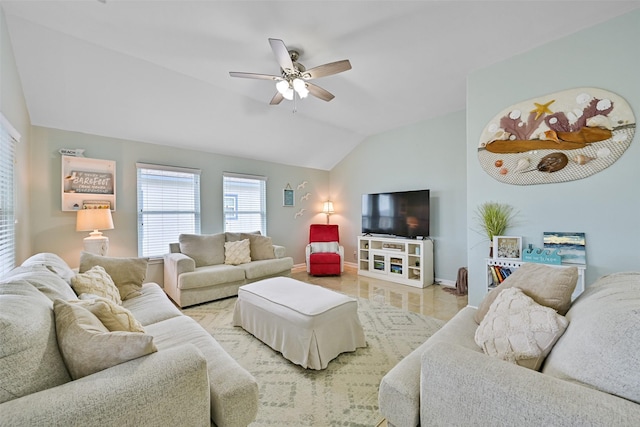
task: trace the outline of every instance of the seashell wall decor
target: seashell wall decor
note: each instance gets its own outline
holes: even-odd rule
[[[529,185],[564,182],[586,178],[607,168],[617,161],[627,149],[633,140],[636,126],[635,116],[626,100],[612,92],[596,88],[576,88],[562,91],[517,103],[503,110],[487,123],[480,137],[478,152],[479,161],[484,171],[499,182],[516,185]]]

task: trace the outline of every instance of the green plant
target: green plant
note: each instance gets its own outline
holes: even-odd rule
[[[478,221],[484,232],[487,236],[490,242],[493,242],[493,237],[503,235],[508,227],[512,225],[512,221],[514,216],[514,210],[512,206],[495,202],[486,202],[479,206],[476,212]]]

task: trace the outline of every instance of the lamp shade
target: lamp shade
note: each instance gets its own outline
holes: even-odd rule
[[[112,229],[114,228],[113,220],[110,209],[84,209],[77,211],[76,231],[92,231]]]
[[[325,201],[323,205],[323,210],[322,212],[326,214],[331,214],[335,213],[333,205],[334,204],[330,201]]]

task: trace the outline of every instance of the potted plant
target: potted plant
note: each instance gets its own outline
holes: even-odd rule
[[[512,225],[512,221],[514,216],[514,210],[512,206],[495,202],[486,202],[479,206],[476,212],[477,218],[482,230],[488,238],[490,243],[490,258],[493,254],[493,237],[503,235],[508,227]]]

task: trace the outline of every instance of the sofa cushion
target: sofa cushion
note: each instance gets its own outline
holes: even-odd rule
[[[80,300],[71,302],[80,305],[88,310],[97,317],[106,328],[110,331],[144,332],[142,325],[138,322],[130,311],[120,305],[115,303],[110,299],[88,294],[80,294]]]
[[[224,250],[225,236],[224,232],[217,234],[209,235],[181,234],[179,237],[180,251],[184,254],[195,260],[196,267],[223,264],[225,260]]]
[[[250,232],[225,232],[225,240],[226,242],[230,242],[242,240],[249,238],[250,235],[261,235],[261,232],[258,230]]]
[[[73,379],[77,379],[122,363],[157,351],[152,336],[143,333],[125,332],[110,332],[95,315],[80,305],[57,299],[54,304],[56,331],[61,352],[66,365]]]
[[[224,263],[228,265],[238,265],[251,262],[250,249],[250,240],[248,239],[232,242],[227,242],[224,244],[225,252],[225,259]]]
[[[293,266],[293,259],[289,257],[268,260],[252,261],[251,263],[243,264],[237,266],[238,269],[242,269],[247,280],[253,281],[275,275],[281,275],[282,272],[290,271]]]
[[[55,273],[49,268],[43,264],[31,263],[29,266],[22,265],[15,268],[9,272],[2,281],[5,282],[9,281],[24,280],[36,288],[52,301],[58,298],[69,300],[78,299],[68,282]]]
[[[148,282],[143,285],[141,289],[141,296],[136,297],[123,301],[123,307],[127,308],[140,323],[144,326],[178,316],[182,315],[181,311],[174,305],[160,286],[155,283]]]
[[[14,399],[69,382],[71,378],[66,368],[59,350],[56,337],[52,307],[52,303],[49,299],[23,279],[0,284],[0,403]]]
[[[71,281],[72,287],[78,295],[85,294],[90,294],[107,299],[117,304],[121,304],[122,302],[119,291],[112,279],[101,266],[95,266],[85,272],[77,274]]]
[[[207,361],[207,369],[209,374],[211,407],[212,419],[216,425],[245,426],[251,423],[258,409],[259,395],[258,386],[253,376],[234,360],[216,339],[193,319],[187,316],[179,316],[147,327],[147,333],[154,335],[154,341],[161,352],[169,349],[182,347],[186,344],[194,345],[200,350]]]
[[[92,254],[85,252],[81,253],[79,272],[83,273],[97,265],[102,266],[118,288],[122,301],[140,295],[140,289],[146,277],[147,270],[148,258],[137,258],[133,257],[129,258],[121,257],[106,257]]]
[[[498,294],[505,289],[513,287],[519,288],[536,302],[541,305],[553,308],[561,315],[565,315],[571,304],[571,296],[578,281],[578,271],[576,267],[554,267],[541,264],[526,263],[517,269],[498,286],[488,293],[478,307],[475,317],[477,323],[481,322]]]
[[[21,264],[22,266],[43,265],[64,280],[69,284],[71,283],[71,278],[76,274],[61,257],[52,253],[39,253],[30,257]]]
[[[491,305],[488,312],[478,327],[475,334],[475,341],[488,355],[535,370],[538,370],[556,342],[564,332],[568,323],[566,318],[557,314],[555,310],[538,304],[531,298],[526,295],[518,288],[509,288],[502,291]]]
[[[604,276],[588,287],[574,303],[567,314],[570,324],[565,333],[554,347],[544,364],[542,372],[564,380],[581,383],[607,393],[613,394],[640,404],[640,334],[640,272],[610,274]]]
[[[250,257],[252,261],[259,260],[263,260],[274,259],[275,257],[274,249],[272,239],[271,237],[254,234],[249,234],[250,248]]]
[[[192,272],[182,273],[178,279],[178,289],[183,290],[205,288],[218,285],[229,284],[243,282],[246,276],[243,267],[253,264],[252,263],[235,266],[222,264],[203,267],[199,268]]]

